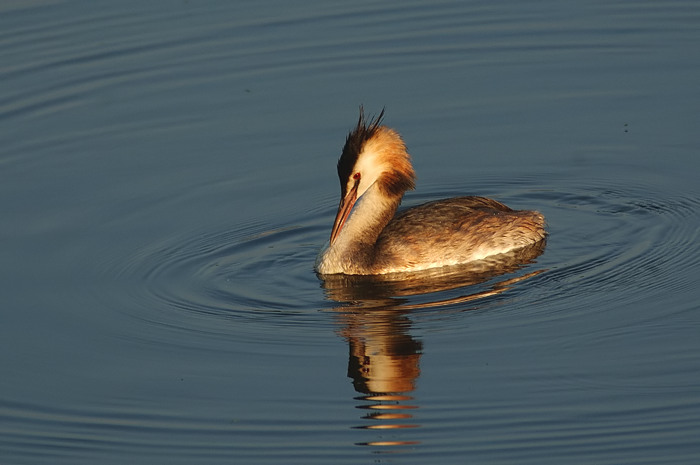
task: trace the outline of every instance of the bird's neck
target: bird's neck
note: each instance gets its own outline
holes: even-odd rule
[[[371,266],[374,255],[374,248],[380,234],[393,217],[400,203],[403,193],[396,196],[388,196],[374,183],[360,198],[355,205],[351,214],[337,238],[329,248],[328,252],[334,255],[349,268],[343,272],[361,272],[360,268],[366,270]]]

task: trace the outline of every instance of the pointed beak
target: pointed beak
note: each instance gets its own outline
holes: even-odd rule
[[[333,225],[330,238],[330,244],[333,244],[343,227],[357,199],[357,191],[359,183],[359,179],[353,186],[351,190],[341,200]]]

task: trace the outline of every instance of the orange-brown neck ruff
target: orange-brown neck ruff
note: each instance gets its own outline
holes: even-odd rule
[[[378,186],[385,195],[390,197],[403,196],[404,192],[415,188],[415,173],[410,161],[410,157],[403,141],[397,132],[385,126],[380,126],[372,137],[364,144],[363,153],[375,153],[375,161],[381,171],[377,179]]]

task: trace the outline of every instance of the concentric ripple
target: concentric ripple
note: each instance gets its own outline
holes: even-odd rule
[[[595,302],[651,298],[660,293],[681,292],[693,285],[691,279],[667,281],[671,267],[698,267],[697,239],[699,199],[652,192],[645,186],[612,187],[602,180],[563,192],[522,182],[505,189],[499,200],[525,205],[536,205],[548,217],[550,234],[547,247],[500,270],[448,270],[437,277],[330,279],[321,282],[312,270],[315,255],[326,237],[334,208],[300,216],[298,224],[271,227],[260,224],[246,224],[223,230],[172,237],[141,250],[118,265],[117,274],[134,282],[129,304],[123,306],[133,317],[153,325],[187,333],[199,333],[208,337],[232,337],[261,341],[279,340],[281,330],[291,339],[304,338],[309,330],[328,334],[331,321],[318,312],[327,308],[352,312],[354,308],[396,308],[422,315],[419,320],[438,315],[439,326],[455,319],[463,311],[502,305],[504,299],[517,298],[520,303],[546,302],[546,305],[524,306],[535,320],[572,317],[585,305],[587,311],[595,311]],[[491,322],[501,326],[515,324],[507,311]],[[448,331],[459,331],[460,323],[442,328]],[[437,197],[444,193],[429,193],[426,198]],[[561,314],[561,307],[571,310]],[[409,199],[412,204],[423,200]]]
[[[298,331],[300,327],[318,326],[319,322],[316,317],[320,302],[317,279],[312,270],[315,247],[306,242],[316,227],[305,225],[295,225],[270,229],[258,223],[230,230],[173,237],[143,249],[123,263],[114,264],[121,279],[127,279],[132,283],[130,301],[121,307],[133,317],[154,326],[178,332],[197,333],[209,339],[213,337],[230,337],[234,331],[237,336],[262,341],[270,338],[279,340],[279,331],[286,327]]]
[[[667,280],[672,268],[696,268],[700,259],[697,242],[700,220],[699,211],[700,201],[696,198],[671,193],[655,192],[647,186],[630,184],[623,187],[611,187],[608,183],[598,182],[570,192],[548,195],[553,211],[548,215],[551,227],[550,248],[556,250],[556,257],[551,256],[545,261],[553,267],[549,272],[538,278],[555,285],[551,290],[571,297],[601,295],[609,302],[613,299],[647,299],[661,292],[665,294],[686,290],[693,286],[692,278]]]

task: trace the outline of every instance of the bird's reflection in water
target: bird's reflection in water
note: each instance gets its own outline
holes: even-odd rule
[[[414,304],[409,297],[457,289],[482,283],[501,275],[516,271],[542,253],[545,245],[543,241],[529,247],[470,264],[440,268],[413,273],[375,276],[359,276],[337,275],[322,276],[324,288],[329,299],[346,304],[334,309],[338,314],[339,333],[349,344],[348,376],[352,379],[355,390],[360,394],[358,408],[368,412],[361,417],[367,422],[354,428],[380,431],[375,440],[357,444],[370,446],[401,446],[419,444],[417,440],[397,436],[398,430],[413,429],[421,426],[414,420],[414,412],[420,407],[413,396],[420,373],[420,359],[423,349],[422,342],[411,334],[412,322],[409,315],[412,311],[468,302],[502,293],[514,284],[542,272],[542,270],[495,282],[484,290]],[[385,452],[396,451],[390,447]]]
[[[419,362],[422,350],[422,343],[409,334],[411,322],[404,313],[393,309],[374,309],[370,310],[339,314],[342,324],[341,334],[349,343],[348,375],[353,381],[354,389],[362,395],[356,398],[361,402],[358,408],[367,411],[362,417],[368,423],[355,428],[374,430],[392,430],[418,427],[412,421],[412,410],[416,409],[411,394],[415,389],[415,385],[420,373]],[[416,442],[384,439],[361,443],[367,445],[406,445]],[[388,431],[384,431],[380,436],[384,436]]]

